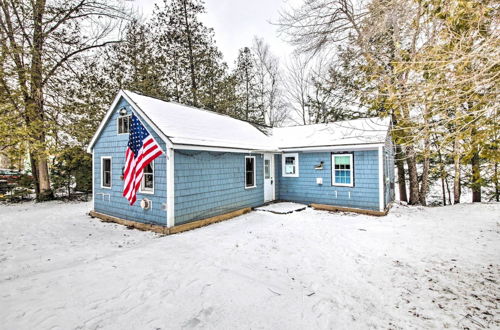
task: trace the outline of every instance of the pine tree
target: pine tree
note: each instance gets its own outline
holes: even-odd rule
[[[246,47],[239,50],[239,54],[236,61],[236,67],[234,73],[236,81],[236,93],[238,101],[237,106],[237,116],[241,119],[258,123],[264,123],[264,119],[261,108],[259,110],[259,104],[257,88],[257,82],[255,66],[255,58],[250,48]]]

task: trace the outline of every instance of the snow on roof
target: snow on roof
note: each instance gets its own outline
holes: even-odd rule
[[[276,149],[272,143],[272,140],[250,123],[210,111],[200,109],[171,102],[167,102],[128,91],[124,91],[125,93],[168,138],[175,144],[246,149],[259,150],[263,149],[268,150]]]
[[[390,125],[390,118],[379,118],[367,118],[336,122],[325,124],[318,124],[278,128],[273,128],[273,138],[275,143],[280,149],[308,147],[352,145],[379,143],[384,143],[386,139]]]
[[[351,145],[385,143],[390,124],[390,118],[372,118],[358,119],[325,124],[273,128],[269,137],[250,123],[210,111],[179,104],[141,95],[130,91],[124,91],[125,95],[152,121],[161,132],[171,140],[174,145],[186,145],[243,149],[276,151],[280,149]]]

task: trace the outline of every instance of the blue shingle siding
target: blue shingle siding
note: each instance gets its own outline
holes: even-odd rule
[[[166,202],[166,156],[162,155],[154,161],[154,194],[145,194],[138,192],[137,197],[137,201],[134,206],[130,206],[127,200],[122,196],[123,186],[123,182],[120,178],[125,161],[125,152],[128,141],[129,134],[117,134],[117,125],[118,111],[121,107],[126,106],[130,115],[131,109],[126,101],[122,99],[118,104],[96,142],[93,149],[94,153],[94,191],[95,211],[124,219],[147,223],[153,223],[165,225],[167,217],[164,205]],[[101,188],[101,157],[108,157],[112,157],[112,184],[111,189]],[[136,113],[149,132],[152,134],[161,147],[165,152],[165,144],[161,139],[145,121]],[[152,201],[152,208],[148,210],[143,210],[140,206],[140,199],[147,198]]]
[[[354,151],[354,187],[347,187],[331,186],[332,177],[331,169],[332,167],[331,152],[323,152],[299,153],[299,177],[281,177],[281,159],[276,162],[279,173],[279,199],[304,203],[315,203],[374,210],[379,210],[378,154],[378,150],[369,150],[367,151]],[[323,161],[324,165],[322,170],[316,170],[314,166],[318,164]],[[316,182],[316,178],[323,178],[323,184],[319,186]]]
[[[280,184],[282,167],[281,166],[281,161],[282,157],[281,154],[274,154],[275,174],[274,182],[275,186],[275,199],[277,200],[281,200],[280,195]]]
[[[175,225],[223,214],[246,207],[255,207],[263,204],[264,200],[263,187],[263,156],[259,154],[252,154],[256,159],[256,188],[245,189],[245,156],[251,154],[182,150],[176,150],[174,156],[175,180]]]

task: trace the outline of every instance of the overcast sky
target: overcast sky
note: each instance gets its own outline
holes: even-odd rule
[[[239,49],[245,46],[251,46],[253,37],[255,36],[262,37],[270,46],[273,53],[278,56],[284,61],[286,56],[291,53],[292,47],[290,46],[278,36],[277,27],[269,22],[276,22],[279,17],[279,11],[293,3],[297,3],[298,0],[205,0],[205,5],[207,13],[202,19],[207,26],[213,28],[215,32],[216,42],[220,50],[223,52],[225,60],[232,68],[237,57]],[[146,17],[151,15],[155,3],[163,4],[163,0],[135,0],[134,2],[137,9]]]

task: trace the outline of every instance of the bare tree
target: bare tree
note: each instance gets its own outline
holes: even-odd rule
[[[290,105],[295,113],[300,119],[300,123],[304,125],[312,123],[311,122],[309,111],[308,98],[310,91],[312,82],[311,81],[309,61],[309,57],[298,54],[294,54],[286,67],[286,84],[285,82],[287,96],[290,101]]]
[[[271,53],[269,46],[262,38],[255,37],[253,44],[253,51],[255,55],[254,59],[255,61],[254,67],[256,71],[258,106],[262,112],[262,116],[267,124],[271,126],[278,126],[283,123],[287,116],[288,103],[285,99],[283,76],[281,70],[279,61],[277,57]]]
[[[25,131],[24,143],[28,143],[33,173],[36,183],[37,199],[50,198],[52,194],[50,184],[48,164],[49,145],[48,136],[53,129],[49,113],[50,109],[51,83],[63,70],[71,72],[80,56],[86,52],[118,41],[119,37],[115,32],[121,19],[127,17],[123,5],[118,2],[99,0],[50,0],[16,1],[0,0],[0,39],[2,52],[5,56],[0,80],[1,88],[0,92],[11,97],[5,97],[22,120]]]

